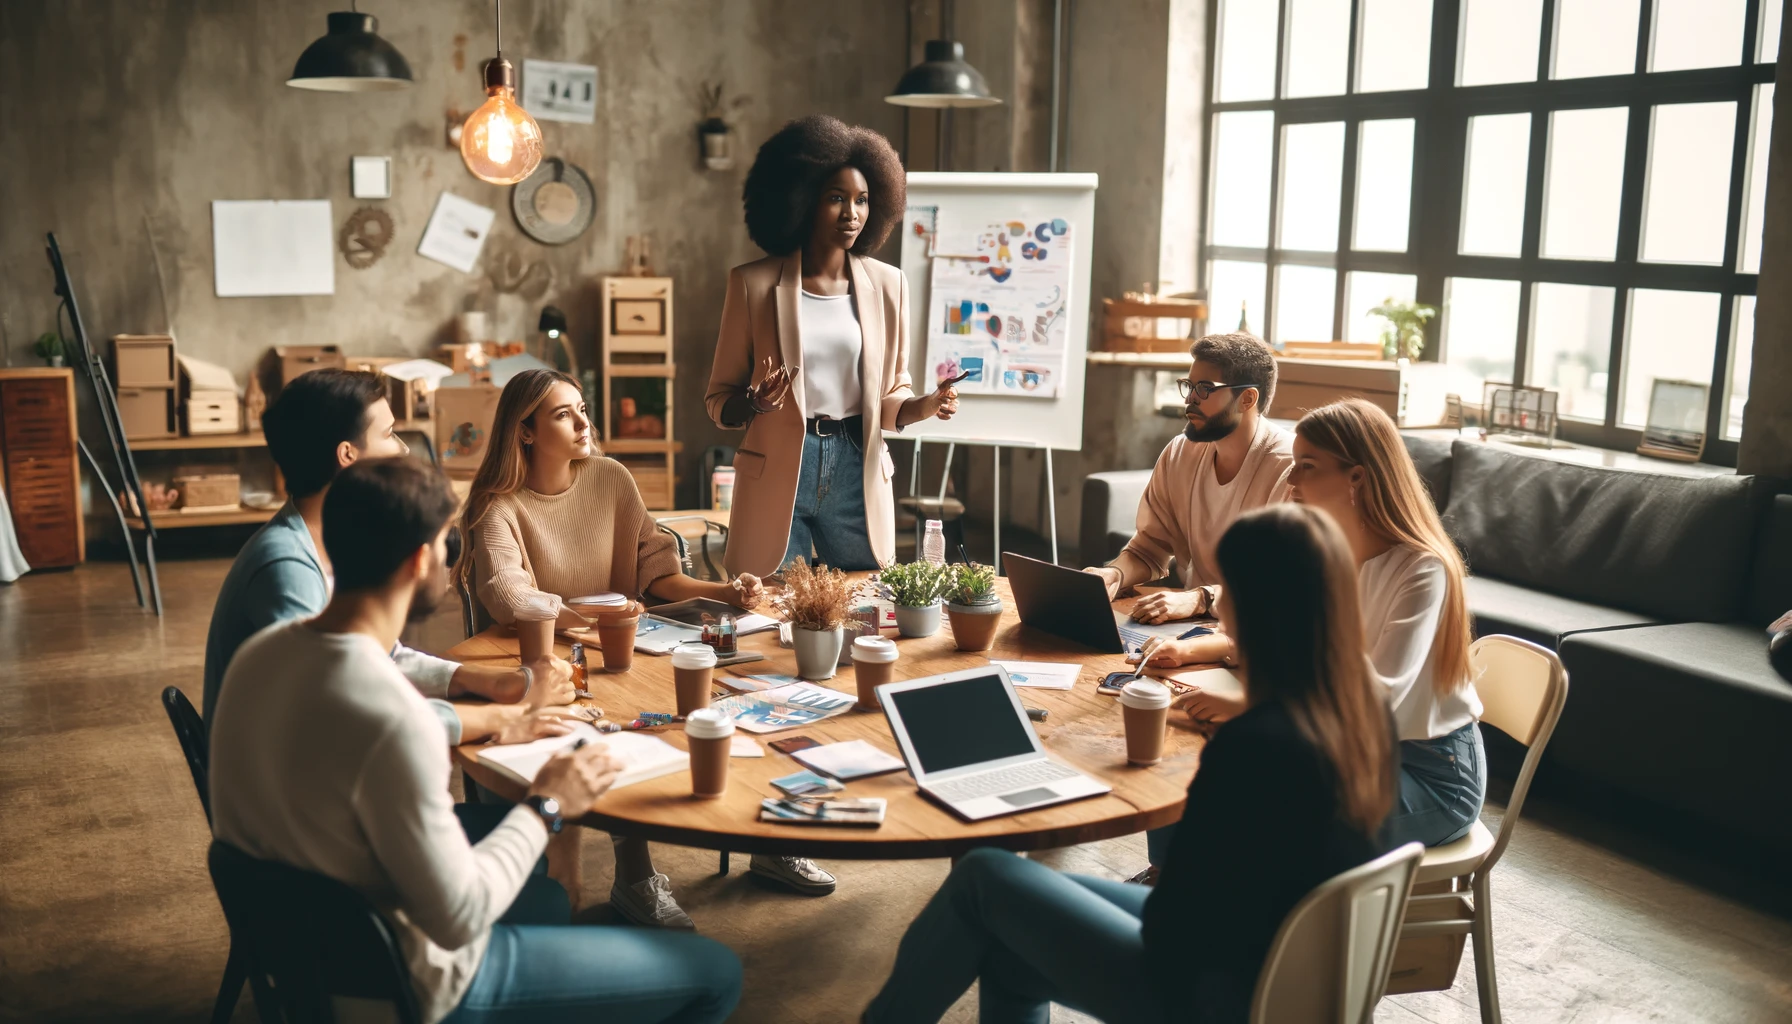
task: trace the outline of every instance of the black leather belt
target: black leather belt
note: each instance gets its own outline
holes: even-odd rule
[[[845,434],[856,436],[862,435],[862,416],[854,416],[841,419],[822,417],[812,417],[807,422],[807,432],[823,437]]]

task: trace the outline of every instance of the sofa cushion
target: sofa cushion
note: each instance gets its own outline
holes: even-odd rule
[[[1571,682],[1566,707],[1546,755],[1549,761],[1625,792],[1717,821],[1792,850],[1792,788],[1766,781],[1783,778],[1786,738],[1792,735],[1792,686],[1769,666],[1765,631],[1747,624],[1684,623],[1576,634],[1563,639],[1559,652]]]
[[[1085,565],[1100,565],[1116,556],[1135,533],[1138,507],[1153,471],[1143,470],[1103,472],[1086,475],[1083,485],[1081,517],[1079,529],[1079,558]]]
[[[1459,440],[1453,444],[1450,494],[1444,522],[1464,553],[1471,571],[1598,605],[1630,609],[1663,620],[1731,621],[1741,618],[1749,554],[1756,519],[1751,498],[1752,476],[1693,477],[1577,465]]]
[[[1654,619],[1637,613],[1562,597],[1487,577],[1472,576],[1467,579],[1466,596],[1477,636],[1500,634],[1512,635],[1552,648],[1557,648],[1560,638],[1573,633],[1656,623]]]
[[[1419,474],[1431,496],[1435,506],[1441,511],[1447,507],[1450,493],[1452,466],[1452,440],[1442,438],[1403,433],[1403,440]]]
[[[1783,494],[1774,496],[1764,515],[1758,537],[1747,609],[1747,621],[1763,628],[1792,609],[1792,495]]]

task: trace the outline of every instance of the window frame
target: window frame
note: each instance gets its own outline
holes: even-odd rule
[[[1621,450],[1635,449],[1643,432],[1618,425],[1632,291],[1641,288],[1711,292],[1720,295],[1704,461],[1734,467],[1739,441],[1723,438],[1737,297],[1756,295],[1758,274],[1739,271],[1756,88],[1774,81],[1777,63],[1757,63],[1763,0],[1745,0],[1740,62],[1729,67],[1646,72],[1657,15],[1653,0],[1640,3],[1635,61],[1629,74],[1551,80],[1558,0],[1542,0],[1537,81],[1465,87],[1456,84],[1464,0],[1433,0],[1427,89],[1282,99],[1291,0],[1278,0],[1275,64],[1276,99],[1217,102],[1219,1],[1209,5],[1205,47],[1215,58],[1203,86],[1210,127],[1219,114],[1260,110],[1274,113],[1267,247],[1216,246],[1208,240],[1214,200],[1212,130],[1205,133],[1202,155],[1206,186],[1199,221],[1199,272],[1205,287],[1215,259],[1265,264],[1265,292],[1256,327],[1267,338],[1275,335],[1277,268],[1288,264],[1335,268],[1333,338],[1346,336],[1348,274],[1365,271],[1417,276],[1416,300],[1442,309],[1446,278],[1467,277],[1521,281],[1513,371],[1518,383],[1528,379],[1535,284],[1544,283],[1591,285],[1615,289],[1606,407],[1601,422],[1562,419],[1556,436],[1571,443]],[[1639,258],[1654,107],[1661,104],[1734,101],[1736,110],[1722,265],[1645,263]],[[1551,114],[1557,110],[1627,107],[1628,112],[1615,260],[1546,259],[1539,254]],[[1531,118],[1521,250],[1517,258],[1459,254],[1468,123],[1474,115],[1528,113]],[[1345,130],[1337,248],[1332,254],[1279,248],[1284,129],[1291,124],[1343,121]],[[1414,119],[1413,168],[1406,252],[1353,250],[1361,122],[1397,118]],[[1364,0],[1352,0],[1346,83],[1357,88]],[[1428,326],[1422,360],[1442,359],[1441,317]]]

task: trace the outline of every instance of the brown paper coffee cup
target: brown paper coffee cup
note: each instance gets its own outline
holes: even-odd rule
[[[699,709],[708,707],[711,699],[714,666],[717,660],[715,651],[704,644],[682,644],[672,650],[670,658],[674,674],[677,715],[686,716]]]
[[[1151,679],[1135,679],[1122,690],[1119,701],[1122,707],[1128,762],[1137,765],[1156,764],[1162,760],[1172,693],[1166,685]]]
[[[693,796],[706,799],[719,797],[726,792],[730,752],[735,729],[733,721],[717,709],[703,708],[695,711],[686,719],[685,732],[689,752]]]
[[[854,639],[851,650],[858,695],[857,709],[863,711],[881,710],[881,703],[876,693],[876,688],[892,681],[895,662],[898,656],[895,643],[880,636],[861,636]]]

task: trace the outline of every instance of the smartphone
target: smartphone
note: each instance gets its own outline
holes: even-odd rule
[[[788,755],[798,751],[820,746],[817,740],[804,736],[798,736],[768,742],[768,746],[775,751]]]
[[[936,387],[936,391],[948,387],[953,386],[966,380],[971,376],[971,371],[963,371],[958,374],[948,379],[942,379]]]
[[[1110,673],[1098,684],[1098,693],[1119,694],[1127,683],[1136,677],[1132,670],[1122,670]]]

